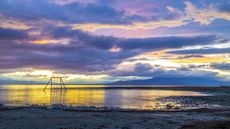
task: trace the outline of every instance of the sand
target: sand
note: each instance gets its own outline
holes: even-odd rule
[[[214,111],[208,110],[190,111],[168,112],[145,111],[147,112],[138,111],[79,111],[56,108],[29,107],[25,108],[0,108],[0,129],[208,129],[210,128],[198,128],[200,124],[204,126],[209,125],[211,129],[212,129],[210,123],[214,123],[215,127],[215,123],[224,122],[219,124],[225,124],[226,128],[214,128],[217,129],[229,129],[229,124],[227,124],[230,120],[230,110],[218,110]],[[202,122],[210,122],[207,124],[202,124]]]
[[[179,129],[230,129],[230,120],[224,120],[220,121],[211,121],[195,122],[188,124],[184,125]]]

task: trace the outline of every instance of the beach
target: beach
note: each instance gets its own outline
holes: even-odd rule
[[[124,111],[126,110],[120,111],[113,110],[111,111],[102,111],[76,110],[68,110],[64,108],[49,108],[45,107],[29,106],[31,107],[5,108],[1,107],[0,112],[0,129],[229,129],[230,115],[230,110],[208,110],[208,109],[188,111]],[[219,127],[226,126],[226,128],[211,128],[211,123],[218,123],[222,125],[217,124]],[[202,124],[202,122],[209,122],[209,124]],[[197,125],[203,125],[198,128]],[[210,128],[204,128],[208,126]]]

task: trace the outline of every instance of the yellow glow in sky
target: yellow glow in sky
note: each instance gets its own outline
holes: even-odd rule
[[[71,39],[57,39],[59,40],[53,39],[43,39],[39,40],[36,40],[32,41],[32,43],[41,45],[48,44],[69,44],[70,40]]]
[[[0,27],[3,28],[7,28],[21,30],[26,30],[31,28],[33,27],[21,21],[13,19],[11,19],[7,17],[3,16],[0,14]]]
[[[180,20],[162,20],[158,21],[142,22],[135,22],[129,25],[118,25],[106,24],[90,23],[78,24],[74,24],[70,25],[74,30],[76,29],[80,29],[86,31],[90,31],[92,32],[101,29],[119,29],[130,30],[147,29],[155,29],[161,27],[173,27],[182,26],[186,24],[188,24],[182,20],[178,19]]]
[[[205,56],[207,57],[193,58],[179,60],[175,60],[176,63],[192,63],[190,64],[197,63],[217,63],[230,62],[230,60],[224,60],[226,59],[222,56]]]
[[[32,69],[34,70],[29,70],[21,72],[17,72],[9,73],[2,74],[3,77],[19,80],[25,80],[30,81],[32,80],[37,81],[41,81],[46,82],[50,77],[55,76],[62,77],[66,77],[65,80],[66,81],[85,81],[94,82],[101,81],[107,78],[109,76],[107,75],[99,74],[95,75],[77,74],[64,74],[58,73],[54,71],[48,70],[40,70]]]

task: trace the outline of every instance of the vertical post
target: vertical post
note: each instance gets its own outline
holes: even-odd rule
[[[51,77],[51,91],[53,87],[53,85],[52,81],[53,77]]]
[[[44,89],[42,90],[45,91],[50,82],[51,79],[50,78]]]
[[[62,79],[61,77],[61,81],[64,88],[66,91],[66,88]]]
[[[61,87],[61,92],[62,90],[62,85],[61,78],[60,76],[59,80]]]

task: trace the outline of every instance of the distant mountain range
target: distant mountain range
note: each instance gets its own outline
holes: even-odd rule
[[[230,83],[230,82],[224,82],[219,80],[206,78],[196,77],[155,77],[157,78],[153,78],[145,80],[138,80],[124,81],[120,81],[112,83],[110,84],[119,85],[173,85],[190,86],[214,86],[229,85]]]
[[[39,84],[39,82],[31,81],[26,81],[18,80],[4,79],[0,79],[0,85],[7,84]]]

